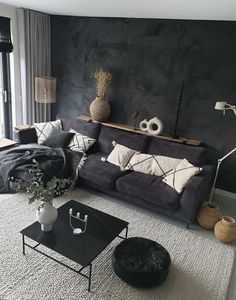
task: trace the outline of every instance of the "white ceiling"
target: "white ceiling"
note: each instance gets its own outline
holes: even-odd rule
[[[44,12],[51,14],[68,15],[81,16],[93,16],[116,17],[126,17],[149,18],[193,19],[224,20],[236,20],[236,0],[0,0],[1,2],[19,7],[22,7]]]

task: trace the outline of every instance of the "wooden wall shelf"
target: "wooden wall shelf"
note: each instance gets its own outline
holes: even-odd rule
[[[124,130],[130,132],[144,135],[151,136],[151,135],[146,132],[144,132],[137,128],[134,129],[132,126],[128,125],[112,123],[113,122],[98,122],[92,119],[92,117],[83,115],[82,115],[78,118],[85,121],[96,123],[99,123],[106,126],[118,129]],[[184,138],[181,137],[177,139],[166,135],[159,135],[154,137],[161,139],[178,143],[190,145],[195,146],[199,146],[201,143],[202,142],[197,140]]]

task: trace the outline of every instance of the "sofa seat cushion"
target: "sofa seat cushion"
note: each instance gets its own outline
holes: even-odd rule
[[[104,188],[111,190],[115,189],[115,187],[116,179],[124,174],[124,172],[121,172],[119,167],[114,165],[107,162],[101,161],[102,155],[102,153],[94,153],[89,155],[88,155],[85,163],[81,170],[79,172],[79,178],[81,177],[82,178],[96,184],[96,185],[101,186]]]
[[[162,177],[144,174],[137,172],[132,172],[121,177],[117,179],[116,183],[116,187],[117,191],[124,193],[137,198],[154,204],[160,206],[170,209],[174,210],[178,208],[179,204],[180,195],[173,189],[162,181]]]

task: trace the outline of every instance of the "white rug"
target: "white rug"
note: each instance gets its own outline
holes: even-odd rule
[[[218,300],[226,299],[227,289],[229,284],[234,258],[234,251],[231,247],[199,236],[186,229],[182,229],[151,217],[124,206],[122,202],[116,203],[102,198],[81,190],[75,190],[70,196],[55,200],[55,205],[59,206],[71,199],[75,199],[130,222],[129,229],[129,236],[141,236],[155,240],[164,246],[170,253],[172,260],[169,276],[161,286],[149,289],[140,289],[134,288],[121,281],[114,273],[111,266],[111,257],[114,247],[121,241],[117,238],[93,263],[92,293],[87,292],[87,280],[66,268],[26,247],[26,256],[22,256],[22,241],[19,231],[35,220],[36,204],[28,205],[26,196],[21,193],[0,202],[0,299],[29,300],[53,299],[60,300],[74,299],[78,300],[85,299],[118,299],[128,299],[142,300],[146,299],[171,300]],[[48,252],[56,258],[68,263],[66,259],[48,250]],[[74,263],[70,262],[71,266],[76,267]]]

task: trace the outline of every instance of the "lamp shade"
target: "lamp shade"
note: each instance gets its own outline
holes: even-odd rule
[[[225,110],[226,108],[227,102],[223,101],[218,101],[220,102],[216,102],[215,107],[216,110]]]
[[[56,101],[56,78],[48,77],[35,77],[35,101],[41,103],[55,103]]]

